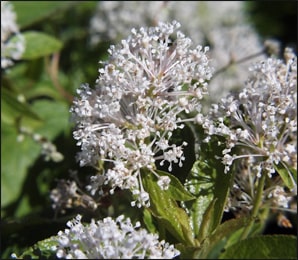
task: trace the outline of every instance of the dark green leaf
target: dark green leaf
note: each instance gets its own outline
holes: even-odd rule
[[[198,257],[201,259],[217,259],[222,249],[227,245],[228,241],[235,238],[237,242],[237,240],[241,234],[244,226],[248,224],[248,218],[244,217],[241,218],[233,219],[226,221],[219,225],[213,233],[206,238],[199,253]],[[229,242],[232,244],[233,242],[234,241]]]
[[[227,248],[225,252],[220,255],[219,259],[297,259],[297,236],[277,235],[268,235],[262,236],[252,237],[241,241]]]
[[[15,11],[17,15],[17,22],[21,29],[34,23],[38,23],[39,22],[43,19],[47,18],[54,14],[56,14],[60,11],[62,11],[66,8],[69,7],[79,1],[13,1],[12,3]]]

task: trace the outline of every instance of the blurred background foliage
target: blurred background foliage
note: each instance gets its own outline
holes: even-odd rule
[[[24,59],[18,62],[6,71],[1,71],[1,248],[1,259],[9,258],[12,252],[18,253],[40,240],[56,234],[60,230],[65,228],[65,223],[72,217],[73,211],[56,219],[49,196],[50,190],[56,187],[57,179],[69,179],[70,171],[78,171],[83,182],[93,171],[89,168],[80,168],[75,159],[75,155],[79,150],[72,136],[72,125],[69,119],[69,109],[77,88],[83,83],[94,84],[98,74],[98,61],[106,59],[109,42],[101,43],[94,47],[89,46],[88,28],[90,20],[98,1],[12,1],[17,17],[17,22],[22,33],[26,32],[27,36],[34,44],[29,45]],[[247,1],[246,4],[251,23],[264,39],[273,38],[280,40],[283,46],[290,46],[297,50],[297,1]],[[27,127],[31,129],[56,145],[57,149],[65,158],[59,162],[45,161],[41,153],[41,145],[29,135],[25,135],[23,141],[18,141],[20,126]],[[268,229],[268,233],[278,233],[297,232],[288,229]]]

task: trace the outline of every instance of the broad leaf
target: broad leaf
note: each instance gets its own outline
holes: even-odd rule
[[[55,38],[47,34],[41,32],[33,31],[27,31],[29,32],[24,32],[23,35],[25,38],[25,51],[22,56],[22,59],[34,59],[52,54],[53,53],[60,51],[63,45],[62,42]]]
[[[241,241],[227,248],[225,252],[220,255],[219,259],[297,259],[297,237],[288,235],[266,235],[262,236],[252,237]]]
[[[10,203],[16,200],[20,194],[23,183],[27,175],[28,168],[32,165],[39,154],[40,149],[38,145],[36,145],[32,139],[26,138],[21,142],[18,142],[17,139],[18,134],[15,127],[2,123],[1,128],[1,193],[1,206],[4,207]]]
[[[34,142],[30,137],[26,137],[21,143],[17,141],[18,134],[15,127],[4,124],[1,125],[1,159],[2,163],[1,170],[1,201],[2,207],[7,205],[17,199],[20,194],[23,183],[27,175],[27,172],[30,166],[32,166],[40,154],[41,146]],[[69,112],[66,104],[57,102],[52,102],[48,100],[37,101],[33,104],[32,108],[43,121],[43,124],[35,129],[36,133],[40,134],[50,140],[52,140],[64,131],[69,130]]]
[[[17,15],[17,22],[21,29],[34,23],[39,23],[43,19],[47,18],[54,14],[56,14],[60,11],[62,11],[66,8],[76,3],[76,1],[13,1],[12,3],[15,11]]]

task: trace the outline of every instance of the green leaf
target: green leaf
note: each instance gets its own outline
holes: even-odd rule
[[[216,228],[220,224],[229,190],[232,174],[223,174],[223,167],[220,163],[207,165],[207,163],[198,160],[194,165],[188,181],[186,184],[187,189],[197,198],[193,201],[185,203],[189,209],[195,234],[199,240],[202,240]]]
[[[169,194],[160,188],[157,184],[156,178],[151,174],[144,174],[143,183],[145,190],[149,193],[150,197],[150,203],[151,205],[149,209],[154,216],[158,219],[169,233],[170,233],[180,242],[187,245],[195,245],[195,241],[194,241],[191,228],[189,224],[188,217],[184,209],[180,208],[175,200],[173,200]]]
[[[157,231],[155,225],[154,225],[152,216],[150,212],[146,207],[143,212],[143,220],[146,226],[146,227],[150,233],[157,233]]]
[[[297,259],[297,237],[288,235],[266,235],[262,236],[252,237],[241,241],[227,248],[225,252],[220,255],[219,259]]]
[[[76,4],[77,1],[13,1],[12,3],[15,11],[17,15],[17,22],[21,29],[34,23],[39,23],[43,19],[50,17],[54,14],[56,14],[60,11],[62,11],[66,8],[71,6],[72,5]]]
[[[27,175],[27,170],[33,163],[38,156],[40,148],[35,144],[33,140],[26,138],[21,142],[18,142],[17,139],[18,134],[15,127],[10,126],[2,122],[1,129],[1,159],[2,163],[1,168],[1,206],[4,207],[10,203],[16,200],[20,194],[23,183]]]
[[[3,207],[14,201],[19,197],[23,183],[28,173],[27,172],[29,168],[39,156],[41,148],[30,137],[26,137],[21,143],[17,141],[18,134],[15,127],[10,126],[6,124],[2,124],[1,129],[1,159],[3,163],[1,169],[1,182],[2,186],[1,193],[1,203]],[[42,135],[48,139],[52,140],[64,131],[68,130],[70,128],[69,123],[69,115],[68,106],[61,102],[55,102],[48,100],[40,100],[35,102],[32,106],[33,111],[43,120],[43,124],[33,130]]]
[[[203,240],[211,234],[214,229],[214,225],[215,226],[213,222],[216,219],[212,217],[215,215],[214,209],[215,211],[215,205],[216,199],[215,199],[211,201],[211,202],[204,213],[202,220],[201,226],[197,237],[199,241],[201,241]]]
[[[69,120],[70,115],[69,112],[69,108],[67,104],[63,102],[54,101],[48,100],[41,100],[34,102],[32,107],[44,120],[44,124],[40,127],[36,129],[36,131],[51,140],[58,136],[59,133],[63,133],[63,131],[67,131],[70,129]]]
[[[17,258],[25,259],[29,257],[31,258],[29,259],[54,259],[55,257],[55,251],[52,250],[53,247],[57,247],[58,243],[57,240],[57,236],[53,236],[51,237],[38,242],[31,247],[30,247],[22,253],[23,254]]]
[[[28,104],[20,102],[15,94],[5,88],[1,88],[1,121],[11,125],[15,125],[21,118],[23,122],[23,126],[27,126],[29,125],[24,125],[24,121],[26,121],[31,127],[34,125],[39,125],[42,121],[40,117],[36,114]]]
[[[53,53],[60,51],[63,45],[62,42],[55,38],[47,34],[41,32],[29,31],[28,32],[24,32],[23,35],[25,38],[25,50],[22,56],[22,59],[34,59],[52,54]]]
[[[169,196],[175,200],[180,201],[186,201],[195,199],[195,198],[190,192],[186,190],[178,179],[174,176],[173,175],[166,172],[160,170],[156,170],[157,174],[161,176],[167,176],[169,177],[171,181],[169,187],[169,189],[165,191]]]
[[[175,247],[177,249],[180,251],[179,259],[203,259],[196,256],[198,256],[200,251],[200,247],[198,246],[190,246],[182,244],[176,244]]]
[[[230,242],[231,239],[237,241],[242,232],[244,226],[248,224],[249,218],[245,217],[240,218],[228,220],[219,225],[213,233],[208,237],[206,239],[202,245],[201,249],[197,257],[201,259],[217,259],[222,250],[228,243],[233,244],[233,241]]]
[[[278,173],[282,179],[284,183],[289,189],[293,189],[293,187],[297,185],[297,170],[293,168],[287,168],[283,165],[280,163],[277,165],[274,164],[275,169]]]

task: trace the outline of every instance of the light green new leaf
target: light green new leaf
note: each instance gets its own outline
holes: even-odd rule
[[[225,252],[220,255],[219,259],[297,259],[297,237],[288,235],[266,235],[262,236],[252,237],[241,241],[227,248]]]
[[[23,33],[23,35],[25,38],[25,50],[22,56],[22,59],[34,59],[52,54],[53,53],[60,51],[63,45],[63,43],[57,39],[47,34],[40,32],[32,31],[28,31]]]

